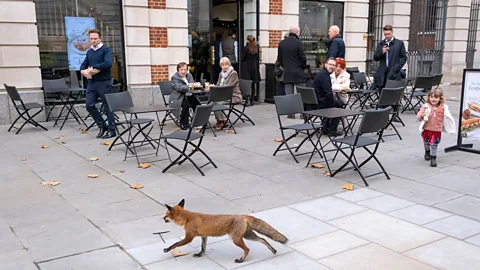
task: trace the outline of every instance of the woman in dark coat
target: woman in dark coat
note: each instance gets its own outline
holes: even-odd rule
[[[254,99],[257,97],[258,93],[256,93],[256,84],[261,81],[259,69],[259,53],[258,46],[255,39],[252,35],[247,35],[247,45],[242,49],[241,58],[241,64],[242,62],[241,71],[241,79],[252,80],[252,91],[249,102],[248,100],[246,104],[254,105]]]

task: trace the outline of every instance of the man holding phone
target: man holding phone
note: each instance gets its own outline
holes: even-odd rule
[[[401,80],[403,76],[401,71],[407,60],[406,51],[405,46],[403,41],[393,36],[393,27],[390,25],[385,25],[383,28],[385,39],[380,42],[374,55],[374,60],[381,62],[377,70],[377,85],[381,90],[385,85],[387,80]]]

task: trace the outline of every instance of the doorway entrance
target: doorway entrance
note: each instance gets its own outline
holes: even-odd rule
[[[242,69],[241,49],[245,46],[248,34],[254,36],[258,44],[259,32],[259,0],[188,0],[189,58],[189,70],[197,82],[205,82],[216,83],[221,69],[219,65],[220,57],[223,53],[220,53],[220,43],[229,36],[229,32],[235,34],[235,38],[237,45],[234,50],[237,63],[233,65],[241,77]]]

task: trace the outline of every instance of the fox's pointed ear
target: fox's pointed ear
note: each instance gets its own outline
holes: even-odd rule
[[[183,198],[178,205],[179,206],[183,208],[184,208],[185,201]]]
[[[173,208],[168,205],[166,203],[165,205],[169,212],[170,211],[173,210],[171,209]]]

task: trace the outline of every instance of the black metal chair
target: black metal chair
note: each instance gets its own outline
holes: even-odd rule
[[[54,79],[42,80],[42,86],[44,94],[44,98],[45,106],[47,107],[48,111],[46,118],[47,123],[48,122],[51,114],[55,107],[59,105],[63,105],[57,118],[54,125],[55,126],[57,122],[63,113],[63,112],[67,107],[66,102],[70,102],[75,101],[68,97],[70,96],[58,91],[64,91],[69,88],[66,82],[63,78]]]
[[[318,105],[318,101],[316,96],[315,89],[311,87],[303,87],[297,86],[296,88],[298,93],[300,94],[302,101],[304,106],[303,106],[305,111],[311,110],[315,110],[320,109]],[[314,119],[309,119],[312,117],[308,117],[304,116],[304,121],[305,123],[310,122],[315,122],[315,121],[318,117],[312,118]]]
[[[392,109],[391,107],[387,107],[387,108],[375,110],[369,110],[365,111],[357,133],[358,134],[341,138],[337,138],[332,140],[333,145],[346,157],[347,161],[334,172],[330,177],[334,177],[339,172],[343,170],[350,162],[353,166],[346,169],[354,169],[358,172],[364,183],[368,186],[366,178],[380,174],[384,174],[390,181],[390,177],[376,156],[375,156],[378,149],[383,132],[389,119],[389,116]],[[368,176],[364,176],[361,171],[361,167],[368,163],[373,158],[380,167],[382,171]],[[359,165],[354,151],[362,147],[370,156]],[[375,139],[363,135],[370,133],[377,133],[378,137]],[[349,146],[351,151],[348,155],[342,146],[344,144]],[[375,146],[373,151],[366,147],[369,146]]]
[[[216,164],[211,159],[201,148],[205,130],[209,121],[210,116],[214,106],[213,102],[208,104],[197,106],[189,130],[179,130],[167,135],[161,136],[165,141],[167,152],[170,159],[170,155],[168,151],[168,146],[176,150],[180,155],[168,165],[162,172],[164,173],[170,169],[174,165],[180,165],[188,159],[203,176],[205,176],[204,172],[200,169],[210,164],[217,168]],[[201,152],[208,160],[209,162],[199,167],[191,158],[196,152]],[[168,140],[177,140],[184,141],[184,145],[181,149],[170,143]],[[192,151],[187,154],[187,150],[189,145],[194,147]],[[197,127],[202,127],[198,133],[193,130]],[[193,142],[198,140],[197,145]]]
[[[172,82],[170,81],[166,81],[164,82],[159,82],[158,85],[159,83],[160,92],[161,92],[164,104],[167,107],[169,107],[169,104],[166,98],[166,96],[168,96],[171,94],[172,90]],[[164,119],[161,124],[163,125],[166,121],[172,121],[178,126],[179,126],[179,122],[178,121],[174,115],[172,111],[168,110],[170,111],[167,111],[165,116]]]
[[[39,127],[47,131],[48,129],[44,127],[34,120],[33,118],[43,111],[45,106],[41,104],[34,102],[28,103],[24,103],[19,93],[15,86],[10,86],[3,84],[13,104],[13,106],[19,115],[14,121],[9,128],[8,131],[9,133],[13,127],[17,130],[16,134],[20,134],[19,133],[27,123],[29,123],[36,127]],[[15,125],[19,119],[24,119],[25,121],[19,128],[15,127]],[[33,109],[40,109],[34,115],[30,115],[29,111]]]
[[[360,71],[358,67],[346,67],[345,71],[349,74],[352,79],[354,78],[354,73],[359,73]],[[352,80],[351,79],[350,88],[354,88],[354,81]]]
[[[376,105],[376,109],[385,108],[391,106],[392,108],[391,112],[391,116],[388,121],[386,127],[387,129],[390,125],[392,127],[396,134],[383,135],[384,137],[389,136],[393,136],[397,135],[402,141],[402,138],[399,132],[393,123],[395,119],[400,119],[401,123],[404,124],[399,117],[400,110],[399,105],[401,101],[404,94],[404,85],[396,88],[383,88],[381,92],[380,97]],[[383,138],[382,139],[383,142]]]
[[[312,136],[316,134],[320,134],[322,126],[321,124],[313,123],[306,123],[284,126],[282,123],[281,116],[289,115],[304,112],[302,99],[300,94],[297,94],[281,96],[274,96],[275,105],[279,124],[279,128],[281,132],[283,140],[274,152],[273,157],[280,151],[289,151],[296,163],[299,163],[296,157],[302,155],[309,154],[313,157],[312,152],[307,152],[298,154],[294,154],[292,150],[298,151],[298,150],[304,142],[294,148],[289,145],[289,141],[302,133],[306,133],[307,137],[306,140],[309,140],[316,152],[323,158],[323,155],[312,140]],[[285,131],[289,130],[295,132],[290,136],[286,138]],[[320,142],[320,149],[324,149],[323,148]],[[286,147],[282,149],[283,145]]]
[[[389,89],[402,87],[404,89],[404,93],[407,86],[407,82],[406,79],[403,79],[399,80],[387,80],[387,81],[384,88],[389,88]],[[403,121],[400,116],[399,112],[400,108],[396,106],[394,106],[393,109],[394,111],[398,111],[398,112],[393,120],[394,122],[398,122],[401,123],[405,128],[405,125]],[[398,104],[398,106],[402,106],[401,102],[403,99],[403,95],[402,98]],[[371,103],[372,105],[376,105],[376,103]]]
[[[368,101],[373,102],[375,102],[378,98],[378,90],[373,90],[369,89],[369,85],[367,81],[367,78],[364,72],[355,72],[357,73],[353,73],[353,86],[352,90],[353,90],[355,94],[352,95],[356,97],[356,99],[350,106],[351,110],[353,106],[353,105],[357,103],[358,102],[359,104],[357,108],[363,109]],[[356,93],[357,89],[363,91],[360,93]]]
[[[434,74],[434,79],[432,83],[432,87],[439,87],[439,86],[441,83],[443,76],[443,74],[436,74],[435,76]]]
[[[232,113],[234,113],[237,117],[237,118],[233,123],[234,126],[239,120],[243,122],[247,121],[251,123],[252,125],[256,125],[255,124],[248,115],[245,114],[246,106],[247,108],[247,103],[251,96],[252,92],[252,82],[253,81],[249,80],[240,79],[239,84],[240,90],[242,94],[243,103],[241,104],[233,104]],[[242,110],[240,110],[235,107],[236,105],[240,105],[242,106]]]
[[[138,161],[138,156],[135,149],[135,140],[138,135],[142,134],[144,138],[141,142],[142,146],[147,140],[149,132],[145,134],[144,130],[151,126],[155,119],[147,118],[139,118],[137,117],[128,119],[126,115],[122,110],[122,109],[134,107],[133,101],[129,92],[125,90],[125,92],[110,93],[105,95],[106,100],[110,110],[114,113],[117,112],[123,112],[125,119],[124,121],[118,121],[115,117],[115,127],[117,135],[107,151],[111,151],[114,146],[122,144],[126,146],[126,153],[129,151],[137,157],[137,163]],[[127,128],[120,132],[117,126],[126,124]],[[137,131],[132,137],[131,134],[131,130],[136,127]],[[127,142],[123,137],[128,131],[129,136]],[[148,142],[153,146],[155,150],[155,146],[149,140]],[[119,139],[122,143],[116,143]],[[133,147],[129,146],[133,143]],[[125,160],[127,155],[125,154]]]
[[[234,85],[224,86],[214,86],[210,86],[208,103],[212,102],[215,103],[225,103],[229,106],[222,104],[214,104],[213,109],[212,107],[212,112],[220,112],[224,114],[226,118],[226,122],[221,128],[222,131],[228,124],[236,135],[236,131],[232,123],[230,118],[233,108],[232,98],[234,89]],[[209,122],[208,124],[211,129],[215,137],[216,135],[214,130],[211,126]]]
[[[406,103],[402,111],[402,113],[408,109],[414,110],[415,115],[417,112],[416,108],[417,106],[421,107],[425,101],[425,97],[428,93],[428,92],[432,87],[435,81],[435,76],[418,76],[416,79],[411,91],[404,96]],[[416,102],[414,105],[414,98]]]

